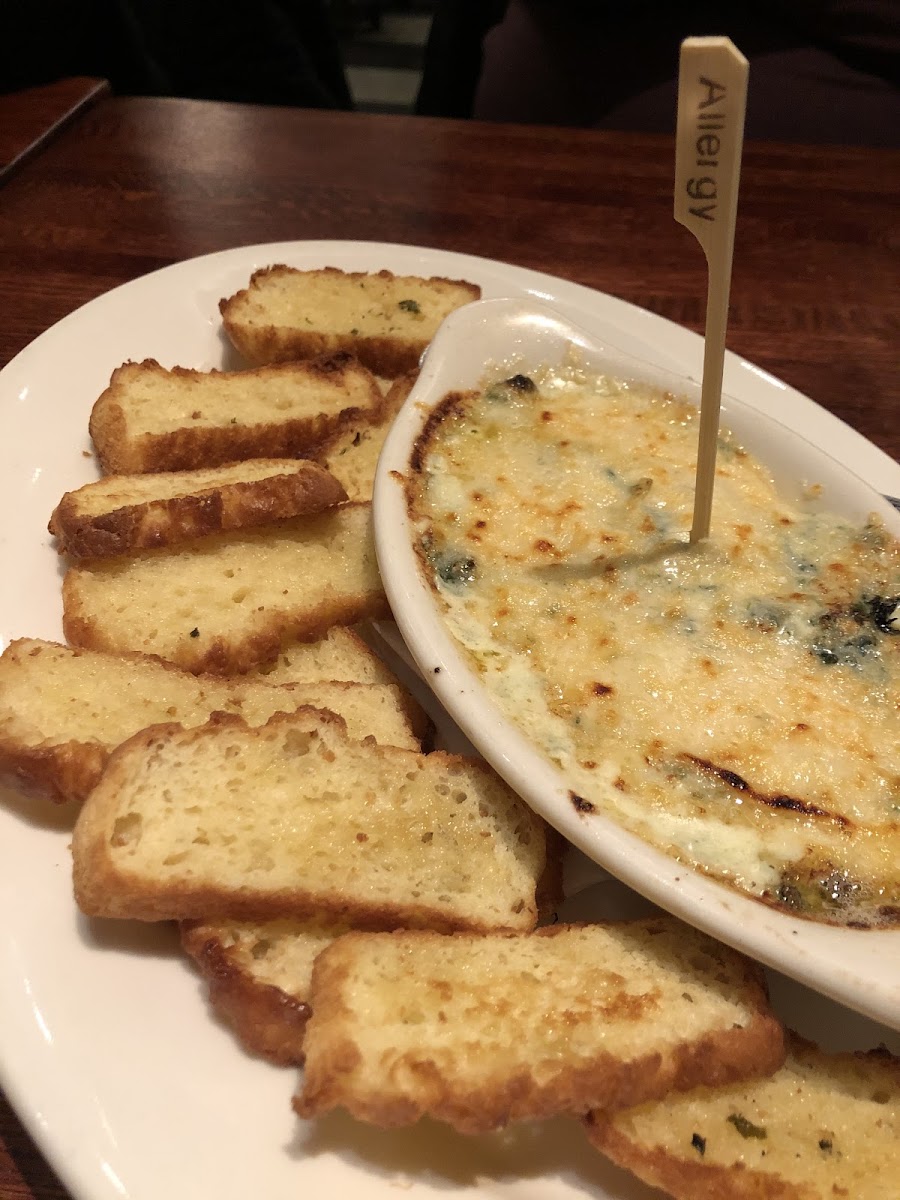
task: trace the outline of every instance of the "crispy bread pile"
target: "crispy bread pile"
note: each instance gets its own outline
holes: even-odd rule
[[[208,722],[214,714],[236,714],[251,727],[264,724],[275,714],[295,711],[302,706],[315,706],[334,711],[344,719],[351,736],[410,749],[420,748],[428,727],[425,716],[406,691],[395,682],[346,682],[329,680],[277,683],[257,674],[227,677],[191,674],[162,659],[133,653],[119,655],[79,650],[36,639],[18,639],[0,657],[0,770],[22,787],[56,801],[83,801],[97,784],[113,750],[146,727],[169,721],[191,729]],[[356,651],[363,674],[371,651],[360,649]]]
[[[65,646],[22,637],[0,655],[0,776],[77,811],[72,845],[75,898],[82,911],[98,918],[179,922],[183,947],[207,982],[211,1004],[250,1051],[280,1065],[307,1065],[293,1107],[308,1119],[340,1105],[360,1120],[391,1127],[431,1115],[468,1134],[563,1113],[581,1119],[597,1149],[679,1198],[819,1200],[839,1194],[874,1200],[889,1196],[864,1174],[870,1162],[880,1179],[897,1178],[897,1062],[888,1058],[834,1059],[791,1039],[789,1057],[758,966],[668,916],[633,922],[546,926],[559,897],[560,841],[486,765],[432,749],[430,723],[353,625],[388,613],[373,550],[370,505],[375,464],[390,422],[410,391],[420,354],[447,312],[481,294],[469,283],[275,267],[261,271],[221,306],[225,332],[252,365],[245,371],[166,370],[153,360],[121,366],[93,409],[90,428],[105,477],[61,498],[49,525],[69,563],[63,586]],[[758,1128],[765,1128],[774,1154],[764,1155]]]

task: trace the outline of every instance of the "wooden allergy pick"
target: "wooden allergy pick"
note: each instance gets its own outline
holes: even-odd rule
[[[705,252],[708,268],[708,286],[695,499],[690,541],[694,543],[709,536],[721,397],[735,225],[741,163],[748,74],[748,62],[727,37],[700,37],[683,40],[680,54],[675,173],[675,219],[693,233]]]

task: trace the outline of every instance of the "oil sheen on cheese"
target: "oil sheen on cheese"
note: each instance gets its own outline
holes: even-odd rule
[[[900,549],[875,516],[861,527],[811,505],[781,499],[767,470],[724,432],[720,437],[711,539],[695,547],[688,544],[697,443],[697,412],[686,400],[571,369],[497,380],[478,392],[449,395],[432,416],[416,447],[407,495],[421,558],[452,631],[501,708],[566,775],[583,820],[600,811],[678,859],[764,901],[817,920],[869,926],[900,925]]]

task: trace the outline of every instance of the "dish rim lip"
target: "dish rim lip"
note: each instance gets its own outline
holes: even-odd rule
[[[603,352],[600,340],[548,307],[528,300],[481,300],[457,310],[446,319],[422,359],[420,376],[390,429],[377,466],[373,507],[376,549],[381,574],[396,623],[425,680],[447,711],[492,766],[525,801],[583,852],[635,891],[695,926],[844,1005],[899,1030],[900,1009],[895,998],[900,987],[900,929],[856,929],[802,919],[731,888],[666,854],[602,813],[576,814],[562,769],[552,765],[492,699],[449,632],[414,547],[415,531],[405,504],[410,454],[431,413],[449,391],[472,388],[472,376],[456,368],[456,378],[465,380],[454,388],[452,359],[469,351],[458,349],[479,319],[479,309],[485,320],[528,312],[554,319],[592,353]],[[736,396],[723,396],[723,418],[739,413],[743,421],[775,430],[815,461],[826,461],[834,472],[869,501],[863,506],[878,512],[895,536],[900,535],[900,514],[870,485],[820,446]],[[895,978],[860,981],[848,971],[839,972],[814,948],[819,941],[838,959],[844,946],[860,946],[860,939],[869,939],[871,961],[896,959]],[[612,357],[640,362],[635,356],[608,345]],[[700,389],[685,376],[685,391],[696,399]],[[674,373],[648,362],[648,369],[670,376]],[[510,357],[501,350],[495,356],[506,365]]]

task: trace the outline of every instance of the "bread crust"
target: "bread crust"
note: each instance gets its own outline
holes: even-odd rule
[[[341,480],[353,500],[371,500],[378,456],[395,417],[411,390],[417,377],[416,373],[407,373],[394,381],[386,395],[381,418],[377,424],[350,424],[329,436],[315,451],[315,460]]]
[[[417,370],[420,358],[430,341],[430,335],[421,338],[352,335],[272,325],[251,325],[241,320],[241,306],[251,298],[255,286],[268,280],[294,276],[300,272],[282,263],[255,270],[247,287],[218,302],[227,335],[237,349],[252,364],[262,364],[309,358],[338,351],[350,352],[375,375],[390,379]],[[333,267],[325,267],[314,274],[346,278],[350,282],[373,278],[390,282],[398,277],[388,270],[376,272],[345,272]],[[432,277],[426,282],[463,288],[473,302],[481,297],[481,287],[462,280]]]
[[[377,418],[384,400],[373,376],[368,382],[368,402],[365,406],[351,405],[337,412],[322,412],[305,417],[244,424],[239,421],[217,426],[183,424],[172,431],[129,435],[122,393],[124,374],[136,366],[149,372],[159,372],[176,379],[192,380],[219,375],[251,374],[257,379],[284,372],[284,367],[262,365],[251,372],[202,372],[177,366],[167,371],[156,360],[148,359],[139,364],[127,363],[113,372],[109,385],[93,406],[89,428],[104,474],[128,474],[197,469],[253,458],[279,458],[306,457],[329,434],[351,422]],[[337,351],[301,364],[305,374],[317,376],[328,386],[340,385],[348,372],[361,370],[353,355]]]
[[[171,661],[174,665],[197,674],[207,673],[221,675],[240,674],[275,661],[284,640],[316,641],[335,625],[352,625],[363,620],[385,618],[390,612],[385,595],[378,593],[351,599],[339,598],[326,599],[296,620],[274,619],[269,626],[245,637],[239,643],[219,635],[206,638],[202,647],[187,643],[172,655]],[[71,570],[63,580],[63,627],[66,638],[73,647],[120,653],[124,650],[116,640],[105,636],[103,629],[89,616],[82,613],[77,597],[73,597],[74,585]]]
[[[329,457],[340,448],[344,440],[352,437],[355,431],[376,428],[385,425],[390,425],[410,393],[418,376],[418,372],[407,372],[394,380],[391,386],[385,395],[382,411],[377,421],[362,421],[355,424],[350,423],[332,433],[317,446],[312,456],[315,461],[327,469]]]
[[[496,933],[496,926],[475,919],[449,918],[426,905],[409,902],[357,904],[337,890],[309,892],[301,886],[262,894],[249,888],[225,892],[218,888],[186,884],[160,884],[150,888],[125,880],[109,863],[99,832],[84,822],[82,835],[72,845],[76,855],[73,877],[75,903],[85,915],[144,921],[226,919],[241,921],[265,921],[280,918],[323,918],[330,922],[351,924],[356,929],[384,933],[398,928],[431,929],[447,934],[459,932]],[[79,815],[76,834],[82,821]]]
[[[744,1029],[716,1029],[692,1042],[675,1043],[667,1053],[656,1051],[626,1059],[599,1049],[588,1064],[566,1067],[544,1078],[524,1066],[511,1071],[498,1061],[493,1078],[480,1089],[468,1091],[426,1054],[409,1052],[392,1057],[388,1068],[391,1079],[414,1080],[414,1097],[402,1086],[394,1094],[381,1096],[355,1089],[350,1075],[363,1060],[357,1045],[341,1031],[353,1028],[356,1018],[342,999],[352,975],[353,956],[360,935],[350,932],[323,951],[314,963],[310,1000],[316,1022],[329,1029],[330,1043],[310,1050],[301,1092],[292,1101],[297,1114],[307,1119],[341,1105],[356,1118],[385,1128],[413,1123],[425,1115],[447,1122],[463,1133],[488,1133],[516,1120],[539,1120],[563,1113],[582,1114],[597,1107],[609,1112],[678,1090],[687,1090],[702,1083],[721,1083],[773,1072],[785,1057],[782,1027],[769,1009],[761,968],[742,959],[743,983],[753,1018]],[[556,938],[581,925],[555,925],[527,934],[511,934],[507,937]],[[426,941],[441,936],[432,931],[403,931],[389,936]],[[640,1020],[640,1008],[629,1005],[626,1020]]]
[[[0,779],[27,795],[59,803],[83,801],[97,783],[108,761],[111,750],[108,745],[98,742],[88,742],[71,739],[54,744],[46,742],[38,746],[30,746],[5,732],[0,722]],[[156,656],[132,652],[125,652],[116,656],[139,666],[151,663],[156,667],[177,673],[179,669],[173,664]],[[13,657],[31,645],[39,644],[37,639],[21,638],[10,643],[2,655]],[[56,643],[42,643],[51,649],[59,648]]]
[[[219,675],[240,674],[275,661],[284,640],[316,641],[335,625],[352,625],[363,620],[385,618],[390,612],[385,595],[378,593],[351,599],[329,598],[304,613],[302,619],[290,620],[274,619],[268,627],[247,636],[238,643],[218,634],[207,638],[202,646],[186,643],[183,650],[175,651],[170,661],[176,666],[196,674],[209,673]],[[66,638],[73,647],[119,653],[124,649],[116,640],[105,636],[103,629],[89,616],[82,613],[77,598],[73,598],[74,585],[71,570],[63,580],[63,627]]]
[[[341,352],[351,353],[374,374],[390,380],[415,369],[428,343],[428,339],[406,340],[378,337],[354,337],[348,334],[320,333],[298,329],[288,330],[272,326],[250,329],[241,326],[225,317],[224,322],[229,338],[242,355],[251,363],[258,366],[282,362],[311,359],[319,355]]]
[[[212,534],[270,523],[277,520],[317,513],[347,500],[346,490],[323,466],[304,459],[301,471],[291,470],[259,480],[229,483],[166,499],[157,499],[117,507],[101,514],[87,515],[81,511],[81,501],[95,484],[65,493],[52,515],[47,529],[58,538],[60,551],[77,558],[96,558],[122,555],[136,550],[153,549]],[[126,487],[130,476],[108,476]],[[276,469],[281,459],[266,460]]]
[[[235,1032],[245,1049],[279,1066],[302,1065],[304,1060],[303,1043],[304,1031],[311,1013],[309,1004],[275,986],[258,981],[233,960],[220,940],[208,934],[203,921],[185,921],[180,923],[181,944],[194,961],[208,985],[210,1003],[214,1009]]]
[[[71,740],[59,744],[32,747],[0,733],[0,781],[31,797],[51,800],[55,803],[82,802],[97,783],[108,760],[109,750],[105,745]]]

